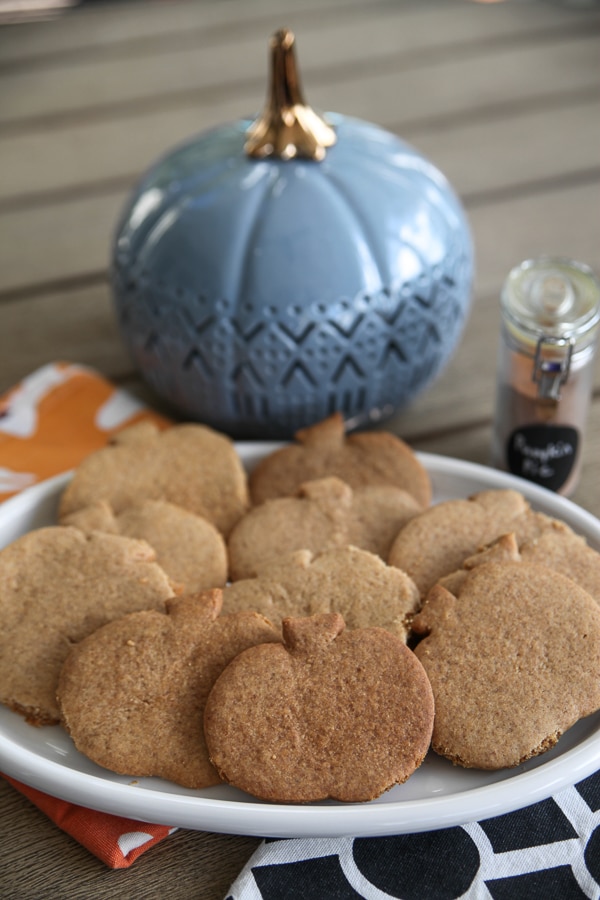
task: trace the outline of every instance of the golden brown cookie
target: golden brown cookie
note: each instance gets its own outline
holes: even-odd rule
[[[228,545],[230,579],[235,580],[255,577],[261,565],[267,561],[299,549],[307,549],[314,553],[350,544],[385,558],[395,536],[407,521],[422,510],[413,497],[401,489],[392,487],[367,486],[353,490],[346,483],[335,477],[314,480],[302,485],[296,496],[276,498],[253,508],[239,521],[229,536]]]
[[[473,556],[464,561],[462,569],[441,578],[437,583],[454,593],[471,569],[493,559],[520,560],[538,564],[569,577],[587,592],[600,604],[600,554],[587,544],[586,539],[575,533],[566,523],[543,514],[530,511],[514,521],[517,532],[504,535],[480,550]]]
[[[238,581],[228,585],[223,592],[223,612],[232,612],[244,609],[255,609],[279,627],[284,617],[307,617],[318,613],[339,612],[343,617],[348,628],[380,626],[406,640],[409,621],[419,606],[419,593],[411,579],[398,569],[386,565],[380,557],[354,547],[348,546],[328,550],[315,554],[308,550],[300,550],[259,565],[257,578]]]
[[[126,508],[117,516],[106,501],[100,501],[64,517],[63,524],[75,526],[88,533],[96,530],[144,540],[156,551],[156,560],[173,581],[187,593],[194,593],[211,588],[224,586],[227,580],[227,554],[225,542],[220,532],[208,520],[178,506],[161,500],[146,500]]]
[[[431,502],[431,486],[429,475],[412,450],[403,440],[388,432],[363,432],[346,435],[344,421],[340,413],[336,413],[327,419],[296,433],[294,443],[277,450],[260,462],[250,475],[250,488],[252,503],[257,504],[277,497],[294,495],[303,482],[334,475],[356,489],[369,485],[393,485],[410,493],[423,508]]]
[[[521,557],[518,548],[518,544],[514,533],[509,533],[501,536],[490,544],[483,547],[475,554],[464,561],[460,569],[441,578],[437,583],[453,594],[457,596],[470,571],[491,561],[499,562],[506,561],[520,561]]]
[[[423,597],[439,579],[461,568],[464,560],[477,552],[479,548],[493,541],[502,534],[515,530],[515,522],[529,510],[529,504],[519,492],[512,490],[481,491],[468,499],[448,500],[431,507],[409,521],[398,534],[392,545],[387,559],[389,563],[405,571],[416,583]]]
[[[78,749],[94,762],[114,772],[138,777],[159,776],[189,788],[201,788],[217,784],[220,780],[208,757],[203,730],[203,713],[207,696],[218,675],[237,654],[255,644],[280,640],[279,632],[263,617],[251,612],[220,617],[221,590],[169,600],[166,612],[144,611],[127,615],[100,628],[73,648],[63,666],[58,685],[58,696],[63,722]]]
[[[248,507],[247,476],[233,444],[227,437],[207,427],[195,424],[182,424],[160,431],[153,423],[145,422],[126,429],[117,434],[108,445],[94,452],[79,465],[60,499],[59,516],[61,520],[75,511],[101,500],[106,500],[117,514],[144,499],[165,500],[206,518],[226,535]]]
[[[515,766],[551,747],[575,722],[600,708],[600,609],[597,603],[571,579],[534,563],[503,561],[479,565],[468,574],[456,596],[441,586],[434,587],[412,625],[416,633],[427,635],[414,650],[428,674],[433,690],[436,712],[431,747],[460,766],[493,769]]]
[[[334,613],[299,619],[288,618],[283,621],[284,644],[264,644],[243,652],[228,665],[216,682],[206,703],[204,725],[210,758],[224,780],[260,798],[281,803],[309,802],[327,798],[356,802],[370,800],[409,777],[421,763],[429,747],[433,718],[433,703],[430,685],[418,660],[400,639],[380,628],[345,630],[342,616]]]
[[[73,527],[50,526],[30,532],[0,551],[0,668],[1,702],[23,715],[33,724],[50,724],[58,721],[59,715],[55,694],[60,669],[72,645],[105,623],[129,612],[142,609],[162,609],[166,600],[175,595],[170,580],[155,561],[154,550],[145,542],[98,532],[88,535]]]
[[[571,578],[592,596],[600,605],[600,554],[586,543],[586,539],[575,533],[566,523],[546,517],[544,527],[540,529],[536,537],[521,541],[519,545],[520,553],[524,561],[532,562],[544,565]]]

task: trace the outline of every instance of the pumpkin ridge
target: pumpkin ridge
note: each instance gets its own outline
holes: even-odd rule
[[[227,263],[227,278],[223,280],[229,285],[225,293],[233,309],[238,313],[234,317],[240,322],[244,319],[239,314],[238,304],[244,297],[244,283],[250,263],[250,256],[255,246],[251,239],[260,223],[262,213],[271,194],[273,185],[278,179],[273,177],[268,164],[256,163],[255,165],[264,167],[264,174],[253,182],[252,190],[239,192],[243,200],[239,202],[234,228],[229,229],[228,240],[226,251]]]
[[[346,205],[347,210],[351,212],[355,220],[360,226],[361,231],[368,238],[369,250],[372,255],[375,248],[379,249],[381,243],[368,225],[368,217],[363,215],[359,204],[353,202],[351,194],[347,189],[343,181],[331,172],[328,172],[328,181],[333,186]],[[409,241],[405,235],[402,239],[402,246],[411,251],[418,260],[421,272],[426,272],[430,269],[431,265],[424,256],[421,248],[415,242]],[[387,268],[386,262],[383,263],[384,274],[382,271],[382,266],[376,259],[376,267],[381,280],[376,290],[385,289],[390,290],[394,288],[393,279]],[[414,281],[415,275],[407,276],[407,280]]]
[[[230,252],[230,263],[237,270],[233,279],[237,285],[232,292],[231,300],[236,306],[244,295],[243,287],[251,266],[251,258],[256,246],[255,236],[260,226],[264,210],[270,201],[280,178],[279,166],[271,161],[265,163],[261,161],[253,164],[264,168],[264,176],[253,184],[253,190],[248,192],[247,198],[253,200],[253,211],[246,213],[239,218],[243,221],[245,218],[249,227],[238,229],[237,252]],[[259,183],[261,188],[260,198],[256,199],[253,195],[258,192]],[[238,309],[236,309],[238,321],[244,321]]]
[[[366,221],[361,215],[360,210],[353,200],[340,179],[335,176],[330,167],[326,169],[321,169],[319,173],[323,181],[328,188],[332,188],[344,204],[349,216],[351,216],[356,226],[355,230],[366,235],[369,241],[364,243],[368,248],[369,255],[377,271],[380,282],[377,288],[389,286],[390,279],[385,262],[374,253],[374,249],[380,247],[376,236],[366,229]],[[373,290],[374,286],[365,286],[363,290]]]
[[[161,158],[149,171],[143,182],[144,188],[142,197],[153,191],[157,191],[161,194],[160,201],[148,209],[137,222],[134,231],[121,235],[126,241],[126,246],[119,247],[119,257],[130,260],[134,265],[143,253],[150,236],[164,216],[178,207],[180,198],[193,197],[204,190],[207,183],[212,184],[228,171],[227,159],[215,159],[208,168],[187,171],[187,164],[179,175],[179,187],[174,191],[172,179],[167,179],[164,172],[165,160]],[[179,146],[173,155],[170,168],[176,170],[179,159],[185,157],[185,153],[193,150],[196,138],[187,141]],[[117,233],[121,231],[123,223],[133,216],[140,199],[139,195],[122,216]]]
[[[148,246],[152,247],[175,221],[176,222],[181,216],[182,210],[189,205],[189,197],[186,195],[180,195],[175,202],[172,201],[158,210],[155,218],[137,247],[134,247],[132,241],[130,249],[133,265],[140,265],[143,270],[145,251]]]

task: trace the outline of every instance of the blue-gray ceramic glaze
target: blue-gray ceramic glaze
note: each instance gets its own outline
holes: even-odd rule
[[[410,403],[441,371],[457,347],[469,308],[473,270],[472,242],[465,214],[449,183],[431,163],[391,133],[359,120],[328,114],[338,137],[323,161],[252,159],[243,151],[249,121],[239,121],[202,134],[164,157],[143,179],[131,197],[118,226],[113,253],[112,280],[119,323],[135,363],[152,388],[185,417],[205,423],[238,438],[284,438],[339,409],[354,428],[381,420]]]

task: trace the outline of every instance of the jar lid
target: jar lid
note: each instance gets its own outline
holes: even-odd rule
[[[536,346],[541,338],[561,342],[569,342],[574,353],[591,345],[596,339],[600,322],[600,282],[588,266],[568,259],[557,257],[544,257],[525,261],[510,272],[504,284],[501,299],[502,310],[511,336],[527,348]]]

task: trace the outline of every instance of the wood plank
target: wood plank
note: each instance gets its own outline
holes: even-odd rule
[[[52,207],[15,212],[3,218],[0,224],[0,290],[21,287],[50,280],[70,278],[105,270],[108,262],[111,237],[123,197],[121,193],[98,198],[86,198]]]
[[[577,47],[560,48],[556,62],[566,65],[571,76],[551,86],[547,81],[548,67],[555,68],[542,49],[517,58],[508,53],[485,65],[485,80],[480,76],[480,62],[473,60],[446,64],[435,69],[435,77],[424,78],[415,73],[353,78],[346,82],[315,85],[315,92],[323,102],[313,104],[375,121],[426,147],[433,146],[432,158],[438,159],[435,147],[438,129],[444,131],[439,140],[441,146],[457,127],[489,123],[497,105],[498,130],[511,112],[510,99],[514,100],[518,132],[525,118],[541,116],[560,107],[557,114],[564,115],[566,108],[594,103],[600,90],[598,67],[577,57]],[[194,133],[257,110],[263,102],[264,88],[248,90],[247,94],[224,100],[215,99],[166,110],[145,110],[124,120],[118,115],[102,121],[24,134],[0,134],[0,151],[5,162],[0,171],[0,198],[59,189],[79,184],[116,179],[130,183],[161,153]],[[574,153],[594,152],[583,140],[573,141],[566,159]],[[564,129],[557,126],[550,147],[558,135],[567,141],[571,126],[568,120]],[[593,132],[596,121],[591,113],[585,126]],[[459,157],[468,160],[466,140]],[[455,90],[454,84],[462,85],[463,90]]]
[[[506,188],[528,181],[553,178],[589,170],[598,165],[597,149],[600,144],[600,82],[587,97],[569,96],[566,103],[554,96],[547,106],[535,101],[512,110],[504,106],[496,113],[489,107],[472,121],[445,119],[435,128],[430,117],[420,123],[409,120],[406,128],[397,120],[377,123],[384,127],[393,129],[432,160],[446,175],[460,194]],[[5,176],[0,173],[0,211],[54,202],[83,194],[101,195],[116,188],[128,189],[148,166],[166,151],[166,141],[174,146],[198,131],[200,120],[206,129],[239,116],[238,101],[212,106],[203,110],[178,110],[160,115],[139,116],[127,128],[119,121],[69,127],[48,133],[42,142],[38,135],[19,135],[0,140]],[[351,115],[366,119],[373,112],[368,101],[357,91]]]
[[[542,56],[544,75],[536,78],[536,85],[579,84],[582,71],[595,71],[595,37],[600,16],[595,16],[585,27],[579,26],[573,37],[565,27],[555,27],[537,35],[533,42],[525,40],[520,28],[526,6],[517,5],[508,21],[500,24],[509,33],[490,33],[490,22],[472,14],[466,21],[476,21],[486,28],[477,36],[462,38],[460,15],[455,7],[431,10],[425,7],[413,16],[413,28],[407,28],[407,17],[401,9],[372,14],[358,21],[326,22],[323,26],[313,19],[298,37],[298,48],[306,83],[326,85],[330,80],[346,79],[353,74],[370,77],[408,71],[422,83],[425,64],[433,71],[429,80],[440,86],[435,75],[436,67],[452,59],[465,64],[486,58],[485,71],[493,70],[508,50],[516,59],[512,65],[518,73],[525,65],[521,58],[532,53]],[[134,59],[85,60],[76,66],[51,67],[41,75],[37,70],[6,72],[3,78],[3,101],[0,108],[0,121],[13,127],[35,116],[47,125],[50,116],[106,114],[107,107],[131,110],[132,101],[157,104],[161,97],[172,100],[199,90],[216,89],[235,94],[253,84],[256,90],[265,78],[267,36],[243,35],[228,46],[190,48]],[[533,60],[524,71],[533,77],[538,67]],[[551,12],[543,23],[553,20]]]
[[[327,0],[325,7],[321,0],[244,0],[191,0],[166,3],[155,0],[145,0],[144,4],[120,1],[118,6],[98,8],[88,5],[70,10],[54,20],[27,24],[5,30],[2,46],[0,69],[15,69],[20,66],[50,66],[92,57],[155,53],[174,41],[180,47],[191,41],[216,41],[231,38],[250,29],[271,30],[275,18],[293,16],[299,21],[316,16],[351,18],[354,13],[364,17],[366,6],[370,10],[390,4],[390,0]],[[561,19],[566,24],[577,22],[579,18],[568,14]]]
[[[91,288],[53,294],[3,304],[0,310],[0,394],[28,373],[49,362],[61,360],[84,364],[98,369],[109,377],[118,379],[133,369],[118,331],[107,284]]]
[[[506,115],[490,121],[478,121],[438,130],[413,128],[406,133],[407,139],[440,168],[468,204],[481,202],[480,195],[488,195],[493,192],[517,192],[520,185],[547,180],[561,180],[577,174],[595,171],[599,166],[598,148],[600,144],[600,84],[597,98],[570,103],[562,107],[523,110],[520,114]]]
[[[403,124],[424,130],[430,122],[434,131],[440,124],[448,128],[456,116],[466,125],[471,117],[474,122],[495,107],[500,113],[522,108],[525,103],[531,108],[540,103],[545,106],[550,102],[560,103],[578,92],[589,93],[598,89],[597,41],[590,34],[588,39],[566,39],[551,46],[514,46],[498,52],[485,53],[479,58],[441,59],[424,70],[397,70],[384,73],[364,72],[357,83],[346,78],[336,85],[334,95],[331,81],[311,81],[309,99],[316,107],[353,114],[357,103],[370,112],[366,118],[379,122],[389,122],[393,129]]]
[[[600,232],[600,179],[584,185],[546,191],[537,196],[524,191],[522,197],[512,197],[505,202],[499,202],[469,210],[475,242],[478,273],[476,280],[476,296],[488,296],[496,292],[510,268],[525,259],[549,254],[570,257],[586,263],[600,273],[600,246],[597,239]]]
[[[319,23],[332,20],[372,17],[391,8],[403,14],[403,30],[409,47],[413,37],[412,30],[425,13],[428,17],[428,29],[434,41],[438,32],[446,40],[454,34],[459,40],[488,38],[490,25],[500,34],[507,28],[512,29],[517,19],[521,36],[554,27],[567,28],[580,26],[582,22],[594,21],[596,11],[557,6],[540,9],[531,4],[496,5],[486,9],[448,0],[428,0],[426,6],[417,0],[330,0],[325,4],[316,0],[255,0],[250,4],[245,0],[191,0],[167,4],[149,1],[141,8],[138,2],[120,2],[118,7],[98,9],[90,6],[76,8],[51,21],[33,23],[6,29],[0,36],[1,55],[0,69],[15,70],[20,67],[46,67],[110,55],[149,55],[168,48],[179,49],[189,43],[229,41],[250,29],[265,34],[278,24],[294,28],[309,26],[318,11]],[[450,22],[445,18],[449,7],[453,7]],[[435,15],[435,28],[431,28],[431,14]]]

